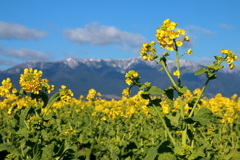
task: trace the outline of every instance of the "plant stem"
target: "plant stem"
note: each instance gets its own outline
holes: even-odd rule
[[[193,114],[195,109],[196,108],[199,101],[202,95],[206,88],[208,83],[210,80],[209,78],[208,78],[203,87],[200,94],[197,99],[193,107],[193,108],[190,113],[188,117],[190,117],[188,118],[192,117]]]
[[[156,106],[155,105],[154,103],[153,106],[155,110],[157,113],[157,114],[161,121],[163,125],[165,130],[167,133],[167,134],[169,137],[174,146],[175,146],[176,143],[169,130],[169,129],[166,124],[163,118],[159,112]]]
[[[175,82],[171,76],[167,68],[166,67],[165,63],[162,61],[161,60],[161,65],[162,65],[165,71],[173,85],[177,88],[177,86]]]

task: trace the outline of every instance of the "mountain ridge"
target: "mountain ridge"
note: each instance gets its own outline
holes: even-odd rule
[[[81,95],[86,95],[89,89],[93,88],[107,97],[121,97],[121,90],[128,87],[125,83],[125,73],[129,70],[135,70],[139,72],[140,77],[142,77],[140,81],[143,83],[147,81],[161,88],[166,88],[171,84],[164,71],[157,72],[162,66],[153,61],[145,61],[140,57],[134,57],[126,60],[120,59],[79,59],[79,60],[70,58],[63,60],[54,62],[38,61],[29,61],[15,66],[9,69],[0,72],[0,80],[4,79],[8,77],[12,79],[14,86],[18,86],[19,74],[23,73],[23,68],[30,68],[42,70],[44,78],[48,78],[50,84],[54,84],[56,89],[60,87],[62,84],[73,90],[76,96]],[[206,94],[207,96],[211,97],[218,92],[222,92],[224,95],[229,96],[234,93],[240,94],[240,88],[235,86],[240,83],[239,69],[237,66],[235,71],[230,72],[226,70],[216,73],[220,77],[215,80],[215,84],[210,81],[210,85],[207,87]],[[204,66],[187,60],[180,60],[182,74],[182,84],[189,86],[190,91],[191,90],[202,87],[206,79],[204,75],[198,76],[194,76],[195,71]],[[167,61],[167,66],[171,74],[175,69],[176,71],[175,61]],[[226,82],[231,85],[227,86],[226,87]],[[135,92],[138,90],[134,88]]]

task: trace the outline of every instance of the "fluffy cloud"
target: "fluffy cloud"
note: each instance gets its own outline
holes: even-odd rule
[[[9,56],[7,57],[12,57],[25,60],[45,60],[49,58],[49,56],[42,52],[37,51],[24,48],[20,49],[16,50],[18,49],[5,49],[0,46],[0,55]]]
[[[127,31],[122,31],[117,28],[113,26],[109,26],[99,25],[98,23],[94,22],[89,24],[88,24],[83,28],[70,29],[66,29],[65,28],[64,33],[68,39],[68,40],[79,43],[80,44],[101,45],[119,44],[122,45],[128,45],[132,47],[136,47],[140,45],[146,41],[145,37],[139,34],[126,32]]]
[[[220,27],[227,29],[229,29],[229,30],[234,28],[235,27],[225,24],[219,24]]]
[[[18,62],[13,60],[7,60],[0,58],[0,66],[10,66],[18,64]]]
[[[36,40],[44,37],[48,34],[44,31],[39,31],[35,29],[27,28],[25,26],[18,24],[13,24],[5,22],[1,22],[0,20],[0,39],[13,39],[30,40]]]
[[[213,32],[207,29],[200,27],[192,25],[189,25],[184,28],[189,31],[193,31],[204,35],[205,37],[209,37],[215,34],[215,32]]]

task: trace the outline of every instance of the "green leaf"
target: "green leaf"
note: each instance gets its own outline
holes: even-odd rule
[[[166,117],[170,120],[171,125],[175,127],[179,127],[180,121],[180,117],[181,117],[179,112],[175,112],[177,113],[172,113],[167,115]]]
[[[29,112],[33,111],[33,110],[32,106],[28,107],[27,107],[21,110],[20,120],[19,124],[20,126],[18,127],[25,127],[25,123],[24,122]]]
[[[42,93],[42,99],[44,103],[43,108],[45,108],[47,106],[48,102],[49,99],[47,94],[46,93]]]
[[[210,72],[210,71],[206,73],[207,76],[210,80],[215,79],[218,77],[213,73]]]
[[[185,94],[187,92],[188,88],[187,86],[183,86],[179,91],[181,94]]]
[[[173,101],[174,94],[174,90],[172,86],[168,87],[170,88],[163,90],[165,91],[164,96],[170,108],[172,108],[174,106]]]
[[[177,141],[175,146],[174,149],[174,153],[181,156],[185,155],[181,146],[181,143]]]
[[[52,96],[49,100],[47,105],[49,106],[47,107],[51,107],[53,104],[53,103],[57,101],[61,96],[59,92],[58,92],[53,95]]]
[[[189,118],[185,118],[184,121],[189,124],[191,124],[195,122],[197,122],[201,124],[202,125],[207,125],[211,122],[214,122],[215,119],[219,119],[220,117],[214,114],[213,113],[210,109],[204,107],[204,108],[199,109],[193,117]]]
[[[51,113],[43,117],[43,120],[48,121],[46,120],[50,120],[52,117],[56,116],[56,113],[55,112],[51,112]]]
[[[161,153],[163,154],[159,154],[158,159],[159,160],[175,160],[178,158],[176,156],[171,153]]]
[[[156,141],[154,145],[148,150],[147,155],[144,159],[145,160],[154,160],[156,157],[158,153],[158,149],[161,144],[160,142],[159,144],[159,140],[157,141]]]
[[[207,69],[202,67],[203,68],[198,69],[195,73],[194,75],[200,75],[208,71]]]
[[[3,143],[1,143],[0,146],[0,151],[3,151],[8,149],[8,148],[7,144]]]
[[[41,159],[42,147],[41,149],[42,145],[37,143],[36,143],[33,148],[33,158],[34,160],[38,160]]]
[[[156,95],[161,95],[165,93],[164,91],[157,87],[156,86],[152,86],[149,90],[150,91],[143,92],[143,94],[147,94]]]
[[[26,127],[19,129],[16,133],[17,135],[22,136],[26,138],[28,137],[29,133],[28,129]]]

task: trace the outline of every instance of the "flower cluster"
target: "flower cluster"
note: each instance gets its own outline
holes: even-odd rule
[[[158,43],[159,43],[161,48],[164,48],[170,51],[174,51],[175,49],[177,52],[177,47],[181,47],[182,46],[184,41],[190,41],[189,37],[188,36],[184,36],[183,40],[177,40],[181,35],[185,35],[185,32],[187,32],[183,29],[175,29],[177,25],[177,23],[173,22],[170,21],[170,19],[166,19],[162,24],[162,26],[156,30],[156,39]],[[155,41],[151,41],[151,43],[143,43],[143,46],[141,50],[140,49],[140,54],[144,60],[148,60],[152,61],[158,57],[156,51],[157,50],[153,47],[156,43]],[[191,54],[193,53],[190,48],[188,51],[187,49],[187,54]],[[163,56],[167,56],[171,55],[167,52],[164,52]]]
[[[94,99],[95,97],[96,95],[98,100],[99,98],[100,100],[101,95],[102,97],[101,93],[96,93],[98,92],[94,89],[90,89],[88,92],[88,94],[86,98],[88,101],[89,99],[89,101]]]
[[[226,55],[225,59],[226,59],[228,65],[229,63],[229,67],[231,70],[235,68],[235,65],[232,63],[238,59],[238,57],[231,51],[226,49],[222,49],[221,52]]]
[[[54,86],[48,84],[48,80],[47,79],[43,79],[39,78],[43,75],[42,71],[38,71],[37,69],[33,70],[32,68],[25,68],[24,70],[24,74],[22,74],[20,75],[20,79],[19,83],[22,88],[27,92],[33,92],[35,94],[39,94],[39,91],[42,90],[48,91],[48,93],[51,93],[54,88]]]
[[[13,88],[13,86],[11,82],[11,79],[9,78],[5,79],[2,81],[2,86],[0,86],[0,95],[1,97],[5,97],[9,98],[11,94],[10,90],[13,92],[11,93],[16,93],[17,91],[17,89],[15,88]]]
[[[141,55],[143,59],[147,61],[148,60],[152,61],[157,58],[156,55],[154,55],[156,52],[155,48],[152,46],[155,45],[155,41],[153,41],[149,44],[150,43],[143,43],[143,46],[141,50],[140,51],[140,55]]]
[[[69,89],[67,89],[67,87],[63,85],[61,85],[61,89],[59,89],[59,90],[61,97],[61,101],[64,102],[69,102],[71,100],[71,96],[74,96],[73,92]]]
[[[183,45],[183,41],[179,40],[176,41],[176,37],[177,38],[181,35],[185,35],[185,30],[183,29],[179,29],[175,30],[177,23],[173,22],[170,21],[170,19],[166,19],[162,24],[162,26],[156,30],[156,39],[162,48],[164,48],[170,51],[176,50],[175,49],[175,45],[179,47],[181,47]],[[185,36],[184,39],[184,41],[189,41],[189,37],[187,36]]]
[[[140,77],[139,78],[138,72],[134,71],[135,70],[131,70],[129,71],[125,74],[126,81],[125,79],[125,82],[129,85],[133,83],[133,82],[137,82],[138,81]]]

